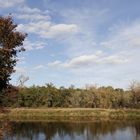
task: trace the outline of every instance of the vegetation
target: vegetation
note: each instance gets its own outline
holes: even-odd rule
[[[13,23],[13,20],[11,16],[5,17],[1,17],[0,15],[0,91],[1,93],[3,89],[6,89],[9,84],[11,74],[14,72],[14,66],[16,65],[17,59],[17,53],[25,50],[23,49],[25,48],[21,47],[23,44],[23,42],[24,40],[27,35],[23,33],[16,31],[16,29],[17,25]]]
[[[8,102],[4,102],[5,99],[15,101],[13,97],[14,97],[15,93],[17,93],[17,88],[15,88],[9,84],[11,74],[15,71],[14,68],[18,59],[17,60],[17,56],[18,52],[24,51],[24,48],[22,47],[24,39],[28,35],[20,32],[19,33],[16,29],[17,25],[16,23],[15,25],[11,16],[5,17],[0,16],[0,113],[4,113],[6,111],[2,109],[4,103],[5,104]],[[4,132],[4,131],[9,129],[10,128],[7,122],[0,121],[0,139],[2,139]],[[3,99],[4,97],[4,100]]]
[[[73,86],[66,88],[63,87],[57,88],[52,84],[47,84],[44,86],[21,87],[20,87],[16,90],[15,88],[15,92],[11,92],[10,94],[6,94],[1,98],[1,102],[4,107],[54,107],[75,108],[103,108],[107,109],[111,108],[115,109],[120,108],[140,108],[140,90],[138,82],[134,82],[133,85],[129,90],[125,91],[122,89],[116,89],[110,86],[106,87],[100,87],[92,86],[85,89],[74,88]]]
[[[7,109],[7,113],[1,113],[0,115],[0,119],[2,120],[7,119],[12,121],[19,120],[24,120],[28,121],[32,120],[38,120],[59,121],[57,120],[66,121],[84,121],[84,120],[86,121],[91,120],[89,121],[100,120],[111,120],[130,119],[140,119],[140,110],[136,109],[103,109],[81,108],[52,108],[37,108],[39,109],[33,108],[16,108],[12,109]]]

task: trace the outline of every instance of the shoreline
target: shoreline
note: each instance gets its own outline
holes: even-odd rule
[[[13,121],[24,120],[46,120],[66,120],[81,121],[88,120],[86,121],[103,120],[136,120],[134,119],[140,120],[140,109],[104,109],[96,108],[98,109],[88,108],[5,108],[5,113],[0,113],[0,119],[3,120],[9,120]]]

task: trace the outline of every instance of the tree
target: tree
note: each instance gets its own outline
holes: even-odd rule
[[[8,86],[9,84],[11,74],[15,71],[14,68],[16,64],[17,60],[17,53],[26,50],[21,46],[23,46],[23,42],[25,39],[27,35],[27,34],[19,32],[16,30],[17,24],[14,23],[12,17],[10,16],[4,17],[0,16],[0,92]]]
[[[134,105],[138,105],[139,108],[140,106],[139,102],[140,104],[140,82],[136,81],[132,81],[130,87],[130,91],[132,92],[133,96],[133,101]]]
[[[18,86],[20,87],[24,87],[24,83],[28,81],[29,79],[29,77],[22,74],[23,75],[20,75],[17,81]]]

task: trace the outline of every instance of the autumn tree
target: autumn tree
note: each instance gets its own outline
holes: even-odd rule
[[[17,31],[17,24],[15,24],[12,17],[10,16],[4,17],[0,16],[0,92],[8,86],[9,84],[11,74],[14,72],[14,68],[16,64],[17,60],[17,53],[23,51],[24,51],[23,45],[23,41],[24,41],[27,35],[28,34],[22,33]]]
[[[140,82],[136,81],[132,81],[130,87],[130,91],[132,92],[133,96],[133,103],[140,108]]]

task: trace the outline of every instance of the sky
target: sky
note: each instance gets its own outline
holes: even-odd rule
[[[15,68],[16,72],[12,76],[11,84],[18,85],[18,78],[22,75],[30,78],[25,84],[26,86],[37,85],[44,85],[47,83],[52,83],[57,86],[63,86],[68,87],[73,84],[77,87],[83,87],[87,85],[107,86],[110,85],[115,87],[126,88],[128,87],[132,80],[136,80],[140,81],[140,0],[4,0],[0,0],[0,16],[6,16],[10,13],[12,14],[15,23],[18,24],[17,30],[23,32],[28,33],[28,36],[24,42],[24,46],[26,50],[18,55],[19,60]]]

